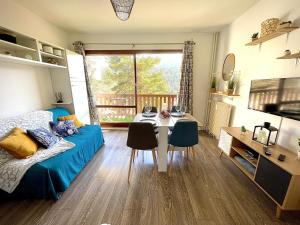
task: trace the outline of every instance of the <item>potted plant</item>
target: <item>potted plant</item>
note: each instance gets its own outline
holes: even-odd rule
[[[211,86],[211,91],[210,89],[211,93],[215,93],[216,92],[217,80],[216,76],[215,75],[212,79]]]
[[[241,135],[245,135],[246,131],[246,130],[245,126],[242,126],[241,129]]]
[[[232,79],[228,81],[227,88],[227,94],[229,95],[233,95],[236,84],[236,81],[233,77]]]

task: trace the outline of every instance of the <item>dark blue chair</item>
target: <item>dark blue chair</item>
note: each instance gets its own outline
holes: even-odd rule
[[[167,150],[171,151],[171,164],[172,164],[175,147],[185,147],[187,152],[187,156],[188,158],[189,149],[192,149],[193,154],[195,157],[195,151],[193,148],[194,145],[198,144],[199,140],[198,135],[198,125],[196,121],[184,120],[178,120],[176,123],[172,132],[169,136],[169,142],[168,140],[169,145],[169,149]]]

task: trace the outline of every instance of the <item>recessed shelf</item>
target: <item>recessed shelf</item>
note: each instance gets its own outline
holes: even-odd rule
[[[43,67],[54,68],[66,69],[67,67],[65,66],[57,65],[43,62],[31,60],[23,58],[12,56],[0,54],[0,61],[7,62],[15,63],[20,64],[30,65]]]
[[[294,30],[298,29],[298,27],[289,27],[285,28],[281,28],[276,31],[276,32],[266,35],[255,40],[246,44],[246,46],[251,46],[258,45],[262,43],[277,37],[282,35],[285,34],[286,34]]]
[[[44,56],[54,58],[63,59],[63,57],[62,56],[58,56],[53,54],[41,51],[40,51],[42,56]]]
[[[13,50],[13,51],[17,50],[30,51],[35,52],[38,50],[24,46],[17,44],[9,42],[2,40],[0,40],[0,48],[3,48],[9,50]]]
[[[244,168],[237,160],[232,157],[229,157],[234,164],[247,176],[252,180],[254,180],[254,175],[253,175]]]
[[[300,53],[297,53],[288,55],[285,56],[277,57],[277,59],[296,59],[300,58]]]
[[[255,167],[257,166],[258,160],[259,159],[253,158],[255,159],[250,159],[247,155],[246,150],[241,148],[232,146],[232,149],[236,152],[243,158],[253,165]]]

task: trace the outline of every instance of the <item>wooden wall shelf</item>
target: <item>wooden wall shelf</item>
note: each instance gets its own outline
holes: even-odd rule
[[[258,45],[262,43],[277,37],[288,33],[299,28],[300,27],[289,27],[287,28],[283,28],[279,29],[275,32],[271,34],[267,35],[266,35],[255,40],[246,44],[246,46],[253,46]]]
[[[211,92],[212,95],[220,96],[229,97],[237,97],[241,95],[235,94],[230,94],[232,95],[222,92]]]
[[[277,59],[296,59],[300,58],[300,53],[294,53],[296,54],[292,54],[285,56],[277,57]]]

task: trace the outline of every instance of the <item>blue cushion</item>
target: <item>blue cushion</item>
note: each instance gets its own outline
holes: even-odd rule
[[[70,113],[66,108],[60,107],[55,107],[57,108],[53,108],[46,110],[52,112],[53,114],[53,120],[54,122],[58,121],[58,118],[63,116],[67,116],[71,114]]]
[[[30,136],[45,148],[47,148],[51,147],[55,144],[61,139],[59,138],[47,130],[48,129],[43,128],[39,128],[37,129],[31,130],[27,130],[27,134]]]
[[[71,120],[65,120],[67,121],[62,121],[50,122],[50,125],[52,129],[54,134],[61,137],[66,137],[79,133],[73,121]]]

